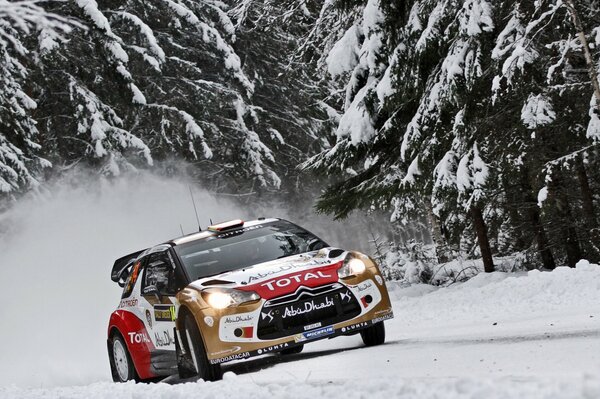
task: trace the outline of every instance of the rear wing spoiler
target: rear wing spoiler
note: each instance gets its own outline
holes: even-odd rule
[[[111,280],[114,282],[119,283],[127,277],[129,267],[131,262],[137,258],[141,253],[145,251],[145,249],[130,254],[122,257],[116,260],[112,268],[111,275]]]

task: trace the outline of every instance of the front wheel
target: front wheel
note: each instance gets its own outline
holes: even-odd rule
[[[203,341],[196,323],[192,316],[187,316],[184,321],[185,330],[184,331],[185,336],[181,339],[187,343],[185,346],[190,356],[193,363],[193,367],[196,375],[206,381],[214,381],[222,378],[221,372],[221,368],[219,364],[214,365],[208,360]]]
[[[113,381],[116,382],[125,382],[136,379],[136,371],[125,343],[123,339],[119,334],[115,334],[110,342],[111,348],[111,361]]]
[[[379,322],[365,329],[362,329],[360,333],[363,341],[366,346],[374,346],[382,344],[385,342],[385,328],[383,322]]]

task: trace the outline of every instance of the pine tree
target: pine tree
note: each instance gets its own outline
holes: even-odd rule
[[[40,32],[41,37],[45,42],[60,40],[62,35],[68,33],[71,27],[68,21],[54,14],[48,13],[34,1],[12,1],[0,0],[0,196],[9,196],[14,198],[14,194],[29,189],[34,189],[39,185],[38,172],[42,169],[50,166],[49,162],[40,157],[40,146],[36,141],[38,137],[38,130],[32,113],[38,105],[24,87],[28,76],[27,62],[30,54],[24,42],[24,37],[34,32]]]

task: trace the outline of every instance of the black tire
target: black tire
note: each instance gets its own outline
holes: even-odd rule
[[[185,350],[190,354],[194,364],[193,367],[196,371],[195,375],[206,381],[214,381],[222,379],[222,372],[219,364],[214,365],[208,360],[205,347],[199,330],[193,316],[188,315],[184,320],[184,336],[181,340],[185,342]]]
[[[302,352],[304,348],[304,345],[299,345],[294,347],[282,350],[280,353],[283,355],[287,355],[298,354]]]
[[[383,322],[380,322],[360,331],[360,333],[363,341],[366,346],[374,346],[383,344],[385,341],[385,328]]]
[[[132,380],[139,380],[131,357],[126,344],[120,333],[115,333],[109,341],[109,352],[111,369],[113,381],[119,383],[123,383]]]

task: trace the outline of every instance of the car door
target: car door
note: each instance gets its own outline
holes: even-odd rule
[[[156,350],[151,354],[153,366],[159,371],[164,366],[168,366],[175,351],[174,328],[178,305],[175,295],[180,288],[179,279],[175,264],[169,249],[164,249],[149,254],[143,272],[141,290],[141,304],[148,328],[150,338]]]

